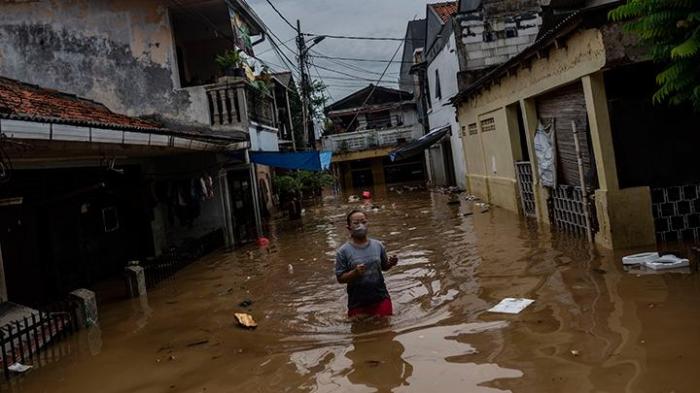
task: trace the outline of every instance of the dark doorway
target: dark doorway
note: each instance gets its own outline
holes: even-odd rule
[[[524,123],[524,119],[522,109],[519,103],[515,104],[517,121],[518,123],[518,128],[520,144],[521,156],[521,161],[530,161],[529,153],[528,148],[527,142],[526,131]]]
[[[383,161],[385,174],[386,184],[415,183],[424,183],[426,174],[424,159],[424,154],[420,154],[403,160],[392,162],[387,156]]]
[[[372,173],[371,169],[367,168],[368,169],[352,169],[352,177],[353,187],[356,188],[367,187],[372,186],[374,182]]]
[[[256,237],[256,228],[254,211],[254,207],[250,177],[250,173],[248,169],[242,169],[228,172],[228,178],[230,199],[234,223],[234,227],[235,241],[237,245],[241,245],[255,241]]]
[[[451,140],[447,139],[442,143],[443,158],[444,164],[446,180],[448,186],[454,186],[456,183],[456,176],[454,166],[454,162],[452,149],[451,144]]]

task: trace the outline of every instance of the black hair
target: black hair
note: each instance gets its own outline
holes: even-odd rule
[[[358,213],[362,213],[366,218],[366,215],[364,211],[359,209],[353,209],[348,213],[346,219],[347,223],[347,227],[351,225],[351,218],[354,214]]]

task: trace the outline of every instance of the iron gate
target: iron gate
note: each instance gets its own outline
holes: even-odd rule
[[[696,241],[700,240],[700,184],[687,184],[675,186],[653,188],[651,191],[652,205],[652,211],[655,223],[655,228],[657,240],[665,242],[670,241]]]
[[[550,191],[549,208],[550,219],[554,226],[562,230],[572,232],[585,234],[587,229],[586,226],[586,217],[588,214],[588,220],[591,226],[592,233],[597,232],[597,221],[594,212],[594,208],[582,191],[582,187],[565,185],[559,185]]]
[[[523,214],[527,217],[536,218],[535,194],[533,188],[533,177],[531,163],[528,161],[520,161],[515,163],[515,166],[521,205]]]

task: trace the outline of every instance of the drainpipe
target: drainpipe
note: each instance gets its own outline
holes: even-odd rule
[[[250,175],[252,184],[251,188],[253,200],[254,211],[257,237],[261,237],[263,235],[262,226],[261,210],[259,197],[258,182],[256,168],[256,164],[250,162],[250,157],[249,150],[245,150],[245,162],[249,164],[250,168]]]

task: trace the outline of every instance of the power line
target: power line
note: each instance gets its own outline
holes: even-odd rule
[[[261,56],[262,55],[270,52],[274,50],[274,49],[271,45],[271,47],[263,51],[258,53],[257,56]],[[285,43],[285,44],[290,42],[291,41],[292,41],[297,37],[293,37],[283,42]]]
[[[339,65],[348,69],[358,72],[367,73],[377,75],[381,75],[381,73],[377,72],[364,68],[351,64],[336,60],[328,58],[323,58],[330,62],[334,64]],[[388,73],[391,75],[400,75],[397,73]],[[314,51],[311,52],[318,53],[320,52]]]
[[[369,101],[375,91],[377,86],[381,81],[383,79],[384,75],[391,65],[392,64],[388,62],[382,74],[376,82],[376,84],[373,84],[371,89],[360,108],[355,114],[353,118],[348,125],[351,126],[355,122],[361,111],[366,105]],[[403,42],[397,48],[390,60],[394,60],[394,59],[403,45]]]
[[[295,26],[284,16],[270,0],[266,0],[267,2],[272,8],[280,17],[280,18],[284,20],[284,22],[288,25],[296,32],[298,32]]]
[[[207,16],[196,10],[193,11],[197,14],[194,15],[186,9],[182,3],[178,0],[169,0],[173,3],[180,8],[180,11],[190,16],[196,16],[207,24],[212,28],[214,32],[232,42],[236,46],[237,44],[234,38],[225,32],[220,30],[217,25],[210,20]],[[249,55],[252,57],[260,61],[265,65],[270,64],[278,67],[285,70],[285,67],[266,61],[254,55]],[[266,26],[264,26],[267,31],[274,35],[274,33]],[[271,38],[270,41],[273,45],[273,49],[275,47],[274,42]]]
[[[313,65],[316,72],[316,73],[323,84],[323,85],[327,87],[328,86],[323,79],[320,73],[318,68],[312,60],[311,63]],[[328,94],[329,98],[333,101],[335,101],[334,97],[332,95],[328,89],[323,89],[328,92]]]
[[[408,41],[422,41],[422,39],[410,39],[391,37],[379,37],[357,36],[333,35],[322,34],[306,33],[301,33],[306,36],[310,36],[314,37],[323,36],[327,38],[341,39],[356,40],[384,41],[399,41],[403,42]]]
[[[394,60],[394,61],[382,59],[373,59],[359,58],[343,57],[339,57],[323,55],[314,55],[314,57],[325,59],[332,59],[349,61],[366,62],[388,63],[403,64],[416,64],[412,61]]]
[[[346,76],[356,80],[374,81],[374,79],[366,78],[351,74],[340,71],[334,70],[333,69],[321,66],[317,66],[318,68],[331,72]],[[382,76],[385,74],[379,74]]]

